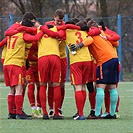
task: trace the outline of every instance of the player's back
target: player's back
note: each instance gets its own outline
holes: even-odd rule
[[[88,47],[82,47],[82,49],[77,50],[75,55],[72,54],[69,48],[69,45],[77,43],[76,44],[82,43],[81,42],[87,37],[87,33],[86,31],[76,30],[67,29],[66,32],[66,43],[68,47],[70,55],[70,64],[72,64],[76,62],[91,61],[91,57],[90,53],[88,49]]]
[[[96,59],[97,65],[100,65],[109,60],[113,58],[117,58],[118,57],[116,53],[116,52],[112,46],[112,45],[108,40],[104,40],[100,35],[96,36],[92,36],[93,40],[93,44],[91,45],[89,45],[89,49],[91,53],[94,57]]]
[[[25,48],[26,44],[23,39],[23,33],[21,32],[22,33],[18,33],[10,37],[8,37],[7,44],[7,48],[6,55],[4,63],[4,65],[8,65],[15,64],[13,65],[23,66],[25,61]]]
[[[38,41],[38,58],[43,57],[41,56],[51,55],[55,55],[60,56],[59,51],[59,40],[55,38],[50,37],[46,34],[44,34],[42,38]],[[55,25],[53,28],[50,29],[56,32],[57,32],[57,29]]]

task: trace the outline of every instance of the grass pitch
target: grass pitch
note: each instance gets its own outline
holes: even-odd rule
[[[65,119],[63,120],[52,120],[54,119],[46,120],[39,119],[25,120],[19,120],[7,119],[8,112],[7,111],[7,97],[9,90],[8,86],[6,88],[4,83],[0,83],[0,133],[133,133],[133,82],[120,82],[119,84],[118,91],[121,98],[120,105],[120,117],[119,119],[107,120],[89,120],[77,121],[73,120],[72,116],[76,113],[74,94],[73,87],[69,84],[71,83],[66,83],[66,93],[63,106],[63,114],[65,115]],[[27,97],[27,93],[25,96],[24,107],[24,109],[27,114],[31,114],[31,110]],[[85,117],[87,117],[90,111],[89,101],[87,96],[84,112]],[[103,111],[104,109],[104,104],[103,106]]]

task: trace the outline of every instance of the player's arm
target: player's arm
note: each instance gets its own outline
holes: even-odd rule
[[[57,30],[62,30],[71,29],[75,29],[80,30],[81,29],[80,26],[79,26],[72,24],[64,24],[66,25],[57,26]]]
[[[17,31],[20,32],[24,31],[25,32],[33,35],[37,34],[37,28],[33,27],[21,26],[17,28]]]
[[[3,39],[0,43],[0,50],[2,47],[3,46],[7,44],[7,37]]]
[[[43,31],[41,31],[35,35],[32,35],[28,33],[24,33],[23,35],[24,41],[28,43],[35,42],[39,41],[43,35],[44,34]]]
[[[118,41],[110,41],[110,42],[114,47],[118,47],[119,43]]]
[[[101,30],[100,32],[99,28],[95,27],[92,26],[89,30],[88,34],[89,36],[93,36],[100,35],[101,34]]]
[[[16,23],[12,25],[5,31],[4,35],[7,36],[11,36],[17,33],[18,33],[17,28],[21,26],[21,24],[20,23]]]
[[[76,50],[80,49],[85,46],[88,46],[93,43],[93,38],[89,36],[90,37],[88,37],[82,42],[78,44],[74,44],[70,45],[70,50],[73,51],[78,51]]]
[[[64,39],[65,35],[65,31],[61,30],[62,31],[55,32],[49,29],[48,28],[45,24],[44,26],[40,26],[40,29],[46,34],[51,37],[56,38]]]
[[[120,38],[120,36],[115,32],[111,30],[106,27],[103,21],[100,21],[99,23],[101,26],[99,28],[104,31],[105,34],[107,34],[106,39],[109,41],[118,41]]]
[[[75,29],[85,31],[89,31],[89,27],[87,26],[80,26],[72,24],[64,24],[66,25],[57,26],[57,30],[62,30],[71,29]]]
[[[120,38],[120,36],[115,32],[111,30],[106,27],[106,30],[104,31],[105,33],[110,35],[111,36],[107,36],[107,40],[112,41],[118,41]]]

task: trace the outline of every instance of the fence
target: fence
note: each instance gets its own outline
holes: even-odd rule
[[[122,66],[122,70],[120,74],[120,80],[130,81],[133,80],[133,44],[133,16],[122,16],[119,14],[118,16],[114,17],[97,18],[93,18],[96,22],[103,21],[104,21],[106,26],[110,28],[112,30],[117,32],[121,37],[120,41],[119,42],[119,46],[117,50],[118,51],[119,61],[121,62]],[[4,37],[4,32],[9,26],[15,22],[20,21],[21,21],[21,17],[16,17],[11,14],[9,17],[0,17],[0,39],[1,41]],[[47,21],[52,20],[52,18],[38,18],[38,21],[42,24],[43,24]],[[2,65],[0,62],[0,75],[2,75]],[[68,68],[67,77],[67,82],[69,79],[69,66]],[[65,21],[67,21],[69,19],[66,13],[65,17]],[[0,76],[1,79],[0,80],[3,80],[3,76]],[[3,50],[0,50],[0,54],[1,56],[1,51]]]

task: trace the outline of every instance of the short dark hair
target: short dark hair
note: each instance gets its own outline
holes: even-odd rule
[[[91,20],[93,20],[89,17],[88,17],[84,19],[87,23]]]
[[[90,20],[91,21],[88,21],[87,25],[90,29],[91,26],[97,27],[98,29],[98,25],[94,20]]]
[[[35,17],[34,13],[30,12],[27,12],[23,15],[22,20],[22,21],[28,19],[32,20],[35,19],[36,21],[36,15]]]
[[[29,19],[26,19],[22,21],[22,24],[23,26],[32,27],[34,26],[33,22]]]
[[[55,18],[57,16],[60,18],[58,19],[63,19],[64,18],[64,14],[65,14],[63,10],[61,9],[57,9],[54,14]]]
[[[75,24],[80,21],[78,18],[72,18],[72,19],[67,21],[65,24]]]
[[[81,20],[77,23],[76,24],[76,25],[81,26],[87,26],[87,22],[83,20]]]

